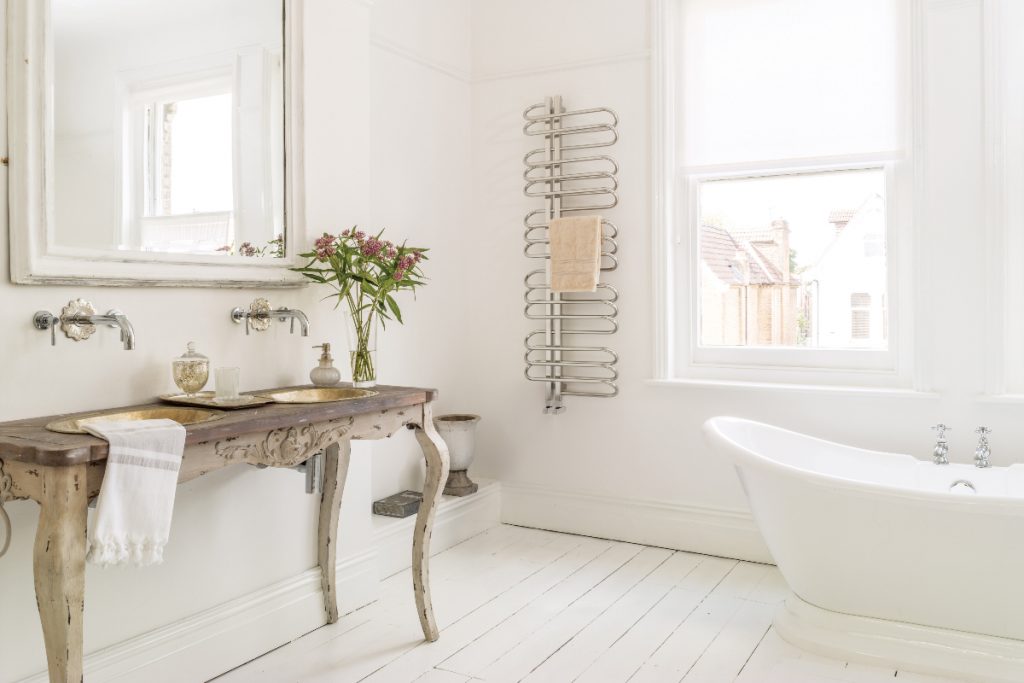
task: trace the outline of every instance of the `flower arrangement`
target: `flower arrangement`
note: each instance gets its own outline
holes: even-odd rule
[[[313,250],[299,255],[310,260],[304,267],[292,269],[313,281],[333,287],[338,304],[347,303],[349,317],[350,355],[354,386],[372,386],[376,381],[376,373],[374,336],[378,320],[381,326],[392,320],[403,323],[400,307],[394,295],[403,290],[414,291],[425,282],[420,263],[427,259],[424,248],[399,245],[382,238],[384,230],[373,236],[354,228],[335,235],[325,233],[315,241]]]
[[[265,246],[259,247],[252,243],[247,241],[240,244],[237,251],[238,255],[246,257],[258,257],[269,256],[275,258],[283,258],[285,255],[285,243],[283,234],[278,234],[274,239],[268,240]],[[224,252],[232,255],[236,254],[234,244],[229,244],[218,248],[217,252]]]

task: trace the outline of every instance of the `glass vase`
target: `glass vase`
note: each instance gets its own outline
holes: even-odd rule
[[[357,388],[374,387],[377,382],[377,341],[379,322],[376,315],[372,314],[361,318],[350,312],[348,316],[347,329],[350,363],[353,386]]]

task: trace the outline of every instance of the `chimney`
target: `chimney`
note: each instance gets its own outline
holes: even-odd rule
[[[843,209],[835,209],[829,213],[828,222],[833,225],[834,235],[838,236],[842,233],[852,219],[856,212],[855,210]]]
[[[783,274],[783,283],[789,283],[791,278],[790,247],[790,231],[787,220],[777,219],[771,223],[771,228],[774,245],[775,257],[775,264]]]

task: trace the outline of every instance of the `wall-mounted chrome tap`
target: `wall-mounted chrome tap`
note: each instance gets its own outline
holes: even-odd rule
[[[987,436],[993,431],[989,428],[981,426],[974,431],[979,435],[979,440],[974,454],[975,466],[979,468],[986,468],[990,466],[989,459],[991,451]]]
[[[948,457],[949,448],[945,433],[952,428],[940,423],[930,428],[937,432],[937,441],[933,450],[933,463],[940,465],[944,465],[949,464]]]
[[[82,341],[87,339],[95,332],[97,324],[119,329],[121,341],[125,350],[133,350],[135,346],[135,334],[134,329],[128,318],[120,310],[112,309],[102,315],[98,314],[93,304],[82,299],[74,299],[64,306],[59,317],[47,311],[37,311],[33,317],[33,325],[38,330],[51,332],[51,345],[56,346],[56,330],[58,325],[66,337],[75,341]]]
[[[307,337],[309,332],[309,322],[307,317],[301,310],[282,307],[277,309],[272,309],[268,300],[264,298],[257,298],[251,304],[248,311],[238,307],[231,310],[231,319],[236,323],[245,323],[246,335],[250,335],[250,330],[265,331],[269,328],[271,320],[276,317],[281,323],[290,319],[290,332],[294,333],[296,319],[299,323],[301,336]]]
[[[300,309],[289,309],[281,307],[275,310],[273,314],[281,323],[286,320],[290,320],[290,333],[294,334],[295,325],[295,321],[298,320],[300,325],[300,334],[304,337],[308,337],[309,329],[309,322],[307,316]]]

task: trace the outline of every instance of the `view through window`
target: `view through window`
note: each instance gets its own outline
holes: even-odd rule
[[[830,349],[887,349],[886,298],[887,291],[885,169],[873,168],[706,180],[699,182],[700,252],[700,344],[721,347],[770,346]]]
[[[151,128],[147,135],[152,141],[152,162],[149,166],[150,180],[149,216],[168,216],[212,212],[230,212],[233,208],[232,135],[232,94],[226,93],[154,104],[150,107],[148,119]]]

